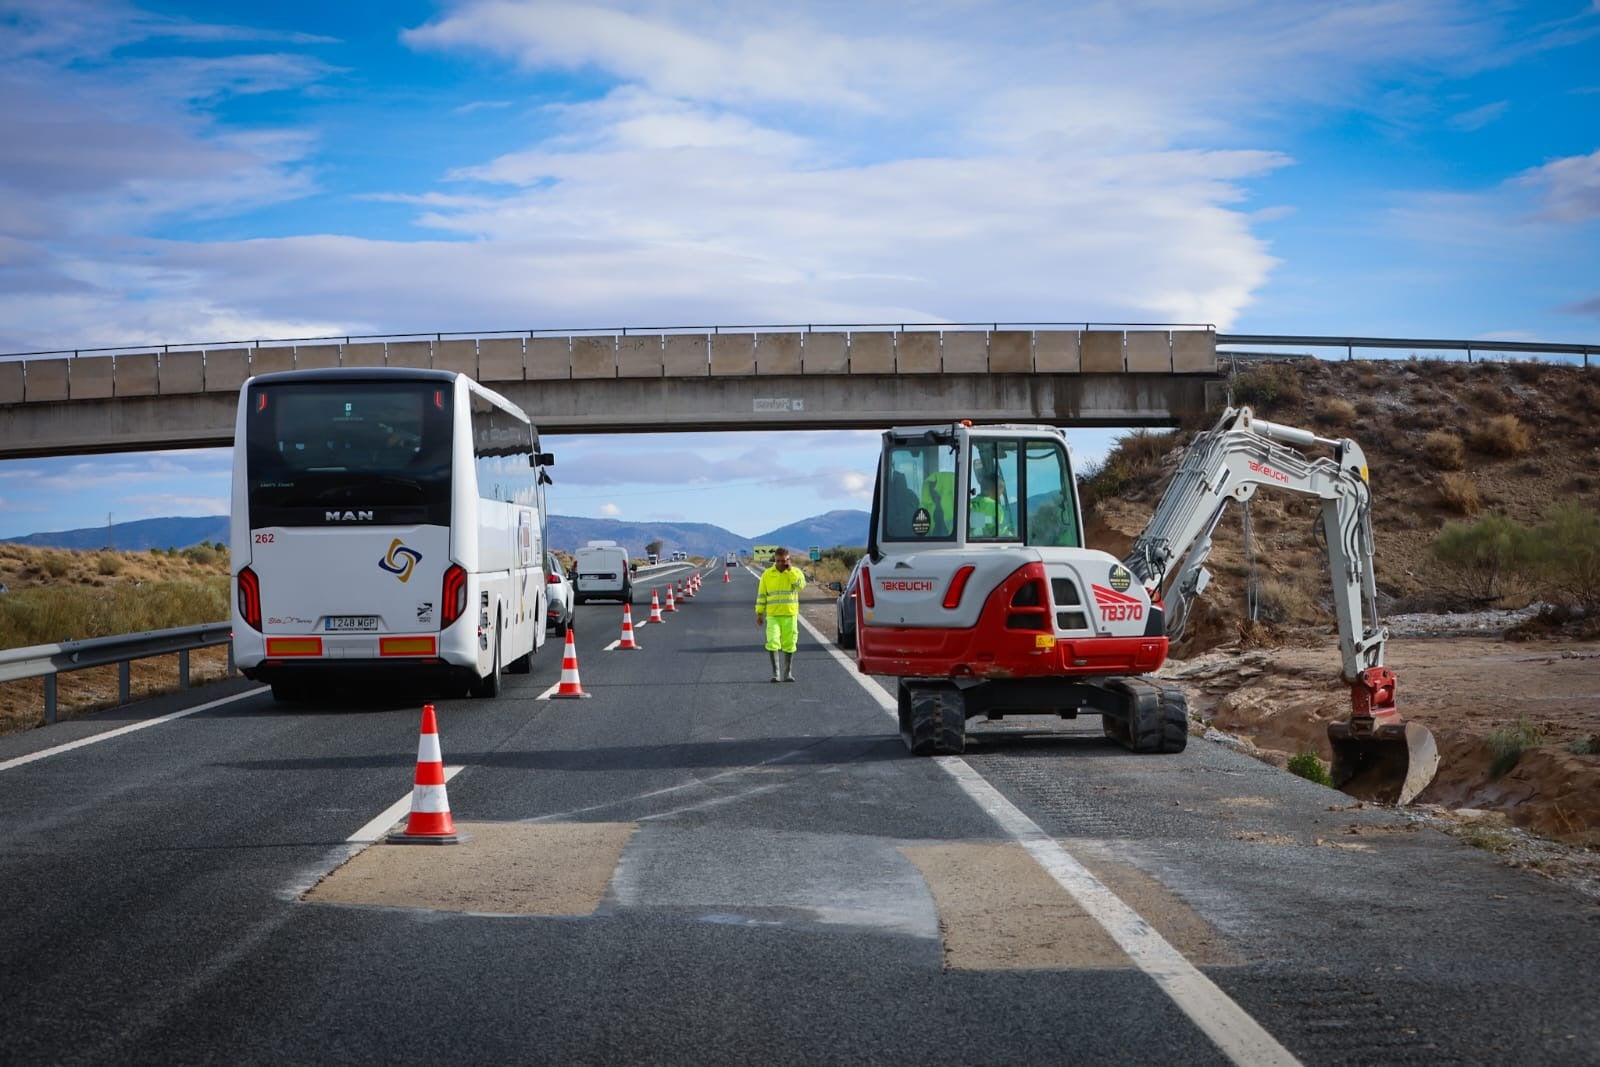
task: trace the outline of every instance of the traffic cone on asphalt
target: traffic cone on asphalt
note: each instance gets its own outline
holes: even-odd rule
[[[617,649],[622,650],[640,650],[642,646],[636,643],[631,620],[631,605],[625,603],[624,607],[620,640]]]
[[[424,704],[411,808],[405,831],[388,834],[388,843],[455,844],[460,840],[456,834],[448,801],[434,706]]]
[[[727,568],[725,568],[723,573],[724,575],[723,579],[723,583],[728,583],[731,581],[730,574],[730,570]]]
[[[658,591],[652,589],[651,613],[647,623],[663,623],[662,610],[660,605]]]
[[[669,584],[667,590],[667,598],[663,611],[668,612],[675,612],[677,609],[675,604],[673,586]]]
[[[563,657],[561,678],[556,692],[552,694],[552,698],[587,698],[591,695],[583,691],[579,675],[573,632],[570,628],[567,632]]]

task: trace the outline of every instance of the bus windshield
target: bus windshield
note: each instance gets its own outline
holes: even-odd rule
[[[249,390],[246,429],[247,488],[251,527],[319,525],[351,521],[353,511],[362,521],[384,525],[449,524],[452,414],[451,390],[430,382],[329,381],[255,385]]]

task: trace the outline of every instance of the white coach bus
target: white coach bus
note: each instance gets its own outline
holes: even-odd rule
[[[498,696],[502,668],[524,674],[545,638],[547,611],[544,490],[553,456],[540,452],[536,428],[519,408],[461,373],[420,369],[348,368],[266,374],[249,379],[241,389],[235,436],[231,515],[234,656],[244,676],[269,683],[280,701],[305,700],[343,684],[414,679],[456,693]]]

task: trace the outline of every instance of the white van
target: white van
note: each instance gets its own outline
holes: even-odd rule
[[[574,601],[580,604],[593,599],[619,600],[632,603],[632,583],[628,551],[613,541],[591,541],[575,553]]]

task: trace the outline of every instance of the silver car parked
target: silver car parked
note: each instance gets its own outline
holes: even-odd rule
[[[571,580],[554,553],[547,553],[547,630],[562,638],[574,623],[575,601]]]

